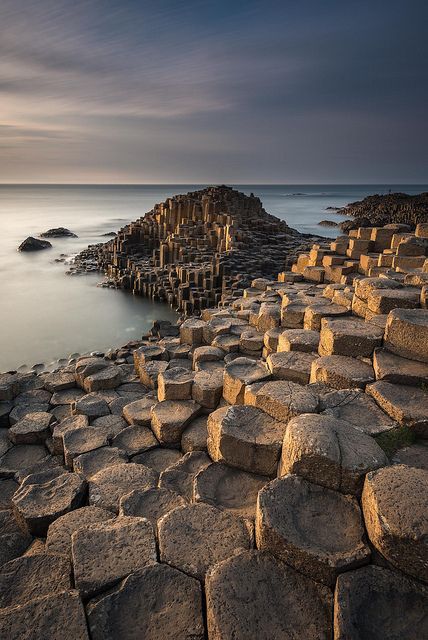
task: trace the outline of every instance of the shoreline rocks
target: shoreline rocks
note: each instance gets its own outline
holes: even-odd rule
[[[40,239],[29,236],[20,244],[17,250],[20,252],[26,252],[37,251],[50,248],[53,246],[49,241],[45,240],[40,240]]]
[[[72,237],[77,238],[78,236],[74,233],[69,230],[69,229],[62,227],[58,227],[60,228],[54,228],[50,229],[47,231],[40,234],[41,239],[42,238],[49,238],[68,237]]]

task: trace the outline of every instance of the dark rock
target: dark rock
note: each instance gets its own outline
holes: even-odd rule
[[[25,239],[18,248],[18,251],[22,251],[27,252],[32,251],[36,251],[44,249],[51,248],[52,244],[48,241],[35,238],[30,236]]]
[[[77,235],[72,232],[68,229],[66,228],[60,227],[58,228],[54,228],[50,229],[47,231],[40,234],[40,237],[45,238],[69,237],[78,237]]]

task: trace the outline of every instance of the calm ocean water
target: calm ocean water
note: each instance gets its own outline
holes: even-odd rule
[[[125,293],[95,287],[101,276],[66,277],[64,264],[54,262],[61,253],[73,255],[91,243],[104,241],[103,234],[117,229],[148,211],[155,204],[174,194],[196,189],[206,185],[78,186],[0,186],[0,372],[24,365],[32,366],[39,362],[49,363],[72,353],[106,349],[139,337],[148,329],[154,319],[172,319],[177,316],[165,305],[157,304]],[[260,197],[267,211],[287,221],[289,225],[303,232],[336,237],[336,230],[316,224],[322,219],[341,220],[341,216],[325,210],[329,206],[342,206],[372,193],[387,193],[389,189],[415,193],[428,190],[425,185],[233,185],[247,193],[253,192]],[[16,249],[24,238],[62,225],[76,233],[78,238],[51,239],[53,249],[32,253],[18,253]]]

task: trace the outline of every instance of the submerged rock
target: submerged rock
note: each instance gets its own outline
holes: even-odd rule
[[[54,228],[50,229],[47,231],[40,234],[40,237],[44,238],[48,238],[53,237],[51,238],[62,237],[78,237],[77,235],[72,232],[68,229],[63,227],[58,227],[60,228]]]

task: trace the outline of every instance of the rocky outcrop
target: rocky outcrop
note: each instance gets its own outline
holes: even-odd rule
[[[71,237],[79,237],[74,233],[69,230],[69,229],[62,227],[58,227],[60,228],[54,228],[47,230],[47,231],[40,234],[40,237],[45,238]]]
[[[381,226],[391,223],[396,223],[409,225],[413,229],[418,223],[428,223],[428,193],[423,193],[416,195],[410,195],[398,192],[384,195],[372,195],[368,196],[361,201],[354,202],[339,210],[339,213],[355,218],[351,221],[346,221],[340,225],[343,231],[347,231],[361,227],[366,227],[374,225]]]
[[[29,236],[18,246],[18,251],[22,252],[26,252],[35,251],[51,248],[52,244],[46,240],[42,240]]]

